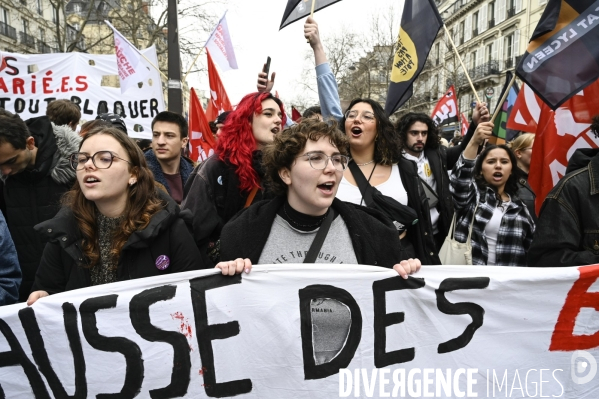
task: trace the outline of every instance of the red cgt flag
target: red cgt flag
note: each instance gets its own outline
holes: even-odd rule
[[[302,116],[301,115],[299,111],[293,106],[292,107],[292,120],[295,122],[299,123],[300,120]]]
[[[444,95],[438,102],[435,108],[432,113],[431,117],[434,121],[437,126],[447,124],[458,121],[458,117],[459,113],[457,105],[457,98],[456,98],[454,86],[452,85]]]
[[[189,126],[190,146],[191,150],[190,156],[193,161],[203,161],[213,154],[216,143],[202,106],[193,88],[191,88],[190,95],[190,99],[189,118],[188,122]]]
[[[536,134],[533,146],[529,177],[529,183],[536,194],[535,209],[539,212],[543,201],[549,192],[566,172],[568,161],[577,148],[599,148],[599,141],[589,129],[592,117],[599,114],[599,80],[595,82],[562,104],[559,108],[554,111],[546,104],[525,83],[519,94],[507,124],[507,128],[520,130]]]
[[[461,134],[462,136],[466,135],[467,132],[469,128],[469,124],[467,119],[465,115],[465,113],[461,113]]]
[[[210,100],[206,112],[206,116],[210,122],[216,119],[221,112],[233,110],[225,89],[208,50],[207,51],[208,68],[210,91]]]

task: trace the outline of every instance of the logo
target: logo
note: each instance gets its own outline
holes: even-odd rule
[[[573,382],[580,385],[588,383],[594,378],[597,373],[597,361],[588,351],[578,350],[572,354],[571,361],[571,377]]]
[[[391,82],[398,83],[408,81],[413,78],[418,68],[418,57],[415,44],[407,33],[401,27],[397,41],[397,49],[395,53],[391,75]]]

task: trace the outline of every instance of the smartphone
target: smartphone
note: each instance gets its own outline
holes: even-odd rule
[[[266,75],[266,79],[268,80],[269,70],[270,69],[271,57],[269,56],[268,55],[266,63],[263,69],[263,71]]]

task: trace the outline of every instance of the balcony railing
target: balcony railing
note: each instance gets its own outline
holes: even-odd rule
[[[491,75],[496,75],[500,73],[499,60],[491,60],[491,61],[476,67],[468,70],[468,74],[473,81],[476,80],[482,79]],[[468,83],[467,79],[464,73],[459,73],[456,78],[457,82],[452,78],[447,79],[447,85],[454,85],[457,87],[462,87],[467,85]]]
[[[16,29],[13,27],[3,22],[0,22],[0,34],[1,34],[14,40],[18,39],[17,38]]]
[[[472,38],[476,38],[474,37],[478,36],[478,30],[476,27],[474,30],[473,28],[472,34]]]
[[[513,58],[509,57],[511,58],[506,59],[505,62],[505,69],[509,69],[514,67],[514,62]]]
[[[20,39],[21,43],[28,47],[35,48],[35,37],[32,36],[22,31],[18,33],[20,34]]]
[[[510,8],[509,10],[508,8],[506,15],[506,19],[508,19],[514,16],[515,14],[515,8]]]
[[[45,54],[52,53],[53,48],[45,43],[44,41],[38,40],[37,46],[39,52]]]
[[[488,20],[488,28],[490,29],[494,27],[495,26],[495,22],[494,18],[492,18]]]

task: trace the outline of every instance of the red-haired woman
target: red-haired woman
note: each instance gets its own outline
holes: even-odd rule
[[[33,291],[26,302],[30,305],[40,298],[54,293],[119,281],[199,269],[206,266],[188,229],[178,205],[167,195],[155,190],[154,179],[138,146],[121,130],[111,127],[101,127],[87,133],[82,140],[79,151],[71,155],[70,164],[76,171],[77,180],[72,190],[66,193],[63,199],[64,205],[54,218],[37,225],[35,229],[48,240],[35,279]]]
[[[202,253],[208,253],[213,262],[217,263],[218,259],[220,235],[223,225],[240,210],[254,202],[265,197],[262,187],[261,150],[263,146],[273,141],[274,136],[280,132],[285,124],[286,118],[282,102],[270,93],[253,93],[245,96],[227,119],[218,139],[215,154],[198,167],[195,174],[191,176],[185,188],[185,197],[181,205],[183,209],[190,209],[193,214],[193,227],[195,240]]]

